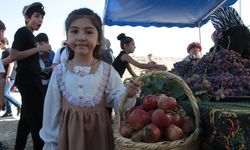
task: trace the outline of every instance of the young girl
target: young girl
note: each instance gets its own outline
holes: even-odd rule
[[[69,58],[68,62],[57,65],[54,70],[50,81],[45,100],[44,109],[43,127],[40,132],[41,137],[45,143],[44,149],[49,150],[59,149],[60,150],[113,150],[114,148],[113,136],[111,119],[106,111],[105,106],[113,107],[117,110],[119,108],[120,100],[126,90],[129,96],[130,97],[134,96],[139,90],[138,84],[132,83],[128,84],[126,89],[123,84],[118,73],[108,64],[100,60],[100,54],[103,37],[101,18],[91,10],[87,8],[83,8],[72,11],[66,19],[66,25],[67,47],[69,51]]]
[[[131,64],[139,68],[144,69],[150,69],[163,70],[167,70],[167,68],[165,65],[149,64],[143,64],[138,62],[132,58],[129,54],[134,52],[135,48],[135,44],[134,40],[130,37],[127,36],[123,33],[122,33],[118,35],[117,39],[121,41],[120,44],[120,46],[122,50],[118,56],[116,58],[113,63],[113,67],[116,69],[120,76],[121,78],[127,68],[129,72],[133,77],[137,76],[133,70],[132,69],[130,65]]]

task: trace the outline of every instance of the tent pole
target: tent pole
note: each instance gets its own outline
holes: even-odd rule
[[[239,14],[241,17],[241,0],[239,0]]]
[[[201,20],[201,22],[208,18],[212,13],[225,3],[227,0],[224,0],[216,7],[208,14]]]
[[[199,41],[201,45],[201,22],[198,23],[199,35]]]

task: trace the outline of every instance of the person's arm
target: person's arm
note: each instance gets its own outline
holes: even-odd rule
[[[127,54],[124,54],[121,58],[122,61],[127,61],[128,63],[133,65],[139,68],[144,69],[152,69],[163,70],[167,70],[167,67],[165,65],[151,64],[139,63],[139,62],[135,60]]]
[[[52,68],[56,68],[54,67],[60,63],[60,54],[61,56],[60,52],[61,48],[59,48],[56,52],[53,59]]]
[[[130,64],[128,64],[127,67],[128,72],[134,77],[136,77],[137,76],[135,72],[133,70]]]
[[[2,60],[3,65],[6,65],[12,62],[11,58],[10,57],[9,55],[8,57],[7,57],[3,59]]]
[[[57,145],[59,133],[59,126],[61,111],[60,113],[61,105],[61,98],[62,98],[57,78],[58,75],[57,66],[52,74],[51,79],[51,80],[49,83],[48,89],[46,94],[44,104],[43,123],[42,127],[39,133],[39,134],[41,138],[44,142],[44,146],[43,149],[57,149]]]
[[[106,105],[108,107],[113,107],[116,113],[118,111],[120,107],[121,101],[123,97],[125,92],[127,93],[129,98],[133,98],[129,104],[125,106],[134,106],[134,105],[136,101],[137,94],[139,91],[139,86],[133,86],[131,85],[133,82],[126,84],[126,88],[124,85],[120,77],[120,76],[112,66],[111,68],[110,75],[109,75],[107,87],[105,89],[105,95],[104,93]]]
[[[4,104],[4,90],[3,79],[3,75],[4,74],[0,73],[0,110],[3,108]]]
[[[8,68],[6,74],[6,84],[8,84],[9,86],[10,82],[10,78],[14,67],[14,62],[10,62],[12,63],[9,63]]]
[[[32,48],[24,51],[20,51],[16,49],[11,48],[13,49],[11,49],[10,57],[12,61],[14,61],[24,59],[40,51],[46,51],[48,52],[51,48],[52,47],[48,44],[44,44],[44,45],[37,47]]]

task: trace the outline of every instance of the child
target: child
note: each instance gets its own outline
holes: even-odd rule
[[[114,150],[114,145],[111,119],[106,111],[105,106],[114,106],[117,111],[120,103],[120,100],[126,89],[123,84],[118,73],[112,67],[112,66],[99,59],[101,58],[100,52],[102,47],[103,35],[101,18],[91,10],[87,8],[83,8],[72,11],[67,17],[66,22],[67,49],[69,50],[69,58],[67,62],[57,65],[54,69],[45,99],[43,125],[40,134],[45,143],[44,149],[49,150],[59,149],[60,150]],[[131,82],[127,87],[127,92],[130,97],[134,96],[139,90],[138,84]]]
[[[52,65],[52,64],[54,57],[55,53],[51,50],[47,51],[49,52],[39,52],[40,59],[39,59],[41,70],[41,76],[43,88],[43,95],[45,98],[45,96],[50,79],[53,70]],[[49,40],[47,34],[45,33],[39,33],[36,37],[38,44],[38,46],[41,46],[45,44],[49,44]]]
[[[3,77],[3,73],[5,73],[4,67],[1,59],[0,62],[0,110],[2,110],[4,106],[4,92]],[[0,19],[0,38],[1,40],[4,36],[4,33],[6,29],[5,25]],[[7,149],[5,145],[3,145],[0,141],[0,149],[5,149],[5,148]]]
[[[148,60],[148,64],[158,64],[156,62],[152,60],[152,54],[151,53],[147,55]],[[147,69],[145,72],[147,73],[155,70],[153,69]]]
[[[41,150],[43,146],[43,142],[39,135],[39,131],[42,126],[43,104],[44,100],[42,94],[42,88],[41,75],[39,61],[39,51],[47,51],[51,50],[51,45],[47,44],[37,47],[37,42],[33,32],[37,30],[41,27],[45,13],[43,5],[40,2],[36,2],[24,7],[23,11],[23,15],[25,19],[26,26],[19,28],[15,34],[10,57],[13,61],[17,59],[17,66],[16,71],[17,71],[15,83],[20,92],[22,99],[21,115],[19,120],[17,132],[15,149],[25,149],[27,139],[27,135],[31,132],[32,137],[33,141],[33,150]]]
[[[4,65],[4,70],[5,68],[6,72],[3,76],[4,88],[4,96],[5,100],[6,112],[0,117],[9,117],[13,116],[12,111],[11,104],[13,104],[17,109],[17,115],[19,115],[21,108],[21,103],[14,98],[10,93],[11,88],[14,83],[15,79],[16,72],[15,69],[15,62],[11,62],[9,63]],[[0,47],[3,51],[2,52],[2,59],[9,57],[10,52],[9,43],[7,38],[3,37],[0,41]]]
[[[63,40],[62,45],[56,52],[53,60],[52,67],[53,68],[57,65],[61,63],[64,63],[68,61],[68,57],[69,57],[68,55],[68,51],[66,45],[67,47],[66,41],[64,41]]]
[[[113,67],[116,69],[120,76],[121,78],[127,68],[129,72],[133,77],[137,76],[132,69],[130,65],[131,64],[139,68],[144,69],[150,69],[163,70],[167,70],[167,68],[165,65],[149,64],[143,64],[138,62],[132,58],[129,54],[134,52],[135,48],[135,44],[134,40],[130,37],[127,36],[123,33],[122,33],[118,35],[117,39],[121,41],[120,44],[120,46],[122,50],[118,56],[116,58],[113,63]]]
[[[189,44],[187,48],[187,51],[189,55],[184,58],[183,61],[184,61],[190,62],[196,64],[201,58],[201,50],[202,50],[201,46],[199,42],[193,42]]]

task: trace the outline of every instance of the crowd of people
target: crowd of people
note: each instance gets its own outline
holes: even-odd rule
[[[43,4],[38,1],[24,7],[22,12],[25,20],[25,25],[17,30],[14,36],[14,40],[10,49],[8,41],[4,36],[5,27],[4,23],[0,20],[0,46],[2,50],[2,61],[0,61],[0,108],[6,108],[4,115],[2,117],[12,116],[11,103],[15,106],[20,119],[18,123],[15,146],[15,150],[21,150],[25,149],[28,135],[31,133],[34,150],[56,150],[54,149],[67,150],[71,149],[78,150],[110,150],[114,149],[114,144],[111,115],[112,107],[117,112],[121,102],[121,97],[127,92],[129,101],[133,103],[136,99],[136,95],[139,91],[139,83],[132,80],[125,85],[122,80],[126,68],[132,77],[138,76],[133,70],[131,65],[148,71],[159,70],[167,71],[167,67],[163,64],[158,64],[152,60],[152,54],[148,54],[149,63],[141,63],[132,58],[130,54],[134,52],[136,47],[134,39],[122,33],[116,37],[120,42],[121,52],[114,59],[110,45],[110,41],[104,38],[101,17],[90,9],[86,8],[76,9],[70,12],[65,22],[66,35],[66,39],[61,47],[54,53],[49,43],[49,39],[46,33],[39,33],[36,37],[33,31],[38,31],[42,24],[46,14]],[[240,53],[245,58],[250,58],[250,34],[235,10],[230,7],[225,8],[220,8],[211,15],[211,20],[216,30],[212,36],[215,44],[211,51],[217,51],[225,49],[234,50]],[[197,42],[191,42],[187,48],[188,56],[182,60],[197,63],[201,57],[201,44]],[[10,90],[14,83],[21,95],[21,103],[19,102],[10,95]],[[1,143],[0,147],[4,147]]]

